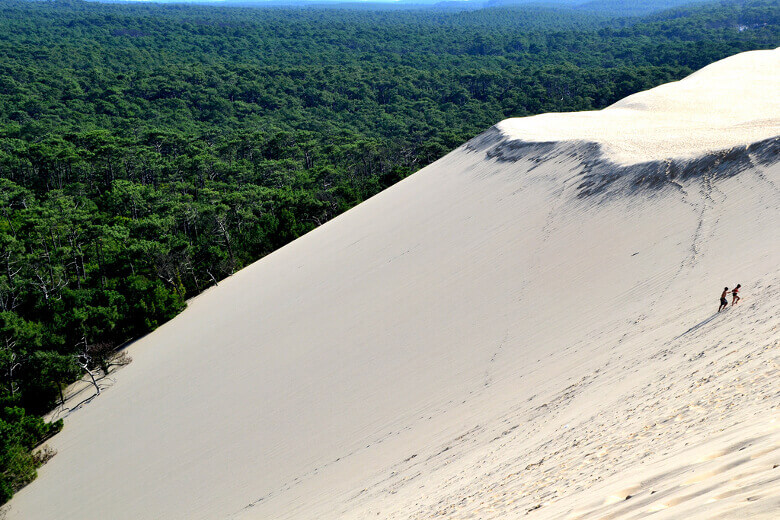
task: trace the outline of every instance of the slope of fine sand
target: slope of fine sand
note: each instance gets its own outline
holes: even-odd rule
[[[611,161],[627,164],[670,158],[694,157],[705,153],[759,141],[780,134],[780,48],[773,51],[757,51],[742,53],[712,64],[680,81],[663,85],[628,97],[601,111],[558,114],[546,114],[525,118],[508,119],[497,126],[511,138],[532,142],[583,140],[601,143]]]
[[[59,452],[11,502],[8,519],[210,519],[625,518],[772,518],[780,506],[780,446],[778,380],[780,270],[778,141],[761,132],[762,144],[717,153],[678,167],[670,160],[652,182],[624,165],[589,167],[601,152],[593,147],[516,144],[494,130],[354,209],[242,271],[192,301],[187,311],[130,348],[134,362],[114,375],[115,383],[96,399],[67,415],[65,430],[49,442]],[[777,50],[732,58],[667,88],[658,110],[673,110],[676,88],[687,104],[717,87],[706,82],[710,70],[728,78],[731,63],[745,85],[754,80],[741,66],[748,60],[759,71],[777,69]],[[777,121],[776,84],[754,93],[752,102],[768,108],[751,114]],[[743,284],[743,302],[719,315],[715,313],[722,287]],[[715,97],[708,108],[718,125],[729,125],[722,106],[735,100]],[[670,127],[680,141],[691,129]],[[666,156],[659,148],[647,157]]]

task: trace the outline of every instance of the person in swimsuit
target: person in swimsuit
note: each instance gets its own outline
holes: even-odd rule
[[[728,306],[728,302],[726,298],[729,290],[728,287],[725,287],[723,292],[720,298],[720,305],[718,311],[719,312],[724,309]]]
[[[732,291],[732,306],[736,304],[740,299],[740,297],[738,294],[741,287],[741,284],[737,284],[735,288]]]

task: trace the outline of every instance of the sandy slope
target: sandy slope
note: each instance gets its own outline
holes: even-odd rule
[[[754,112],[764,121],[740,126],[765,130],[735,137],[734,145],[764,140],[760,146],[722,151],[693,163],[662,161],[650,169],[622,169],[610,161],[609,149],[576,143],[529,145],[512,141],[503,124],[390,189],[246,269],[195,299],[183,314],[131,347],[134,362],[116,375],[116,383],[102,395],[67,417],[65,430],[50,442],[60,452],[11,503],[9,519],[516,518],[739,518],[770,518],[780,505],[780,432],[778,428],[780,321],[775,309],[780,291],[780,164],[777,149],[777,80],[752,99],[769,108]],[[694,75],[702,92],[732,73],[751,83],[744,61],[777,71],[778,50],[734,57]],[[743,284],[744,302],[720,315],[714,314],[723,285]],[[659,141],[649,159],[681,156]],[[690,129],[682,128],[675,140],[684,141]],[[663,99],[675,99],[672,85]]]
[[[514,138],[529,141],[587,140],[602,143],[610,160],[624,164],[632,164],[672,157],[694,157],[701,154],[761,140],[780,134],[780,84],[777,79],[780,68],[780,50],[747,52],[713,63],[680,81],[663,85],[628,97],[601,111],[558,114],[554,113],[525,118],[508,119],[498,125],[501,130]]]

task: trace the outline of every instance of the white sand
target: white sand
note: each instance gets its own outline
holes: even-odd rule
[[[755,51],[739,54],[712,64],[680,81],[663,85],[628,97],[601,111],[541,115],[525,118],[508,119],[497,125],[507,136],[529,142],[573,140],[583,140],[602,143],[609,158],[614,162],[625,164],[670,158],[694,157],[704,153],[759,141],[780,134],[780,48],[770,51]]]
[[[462,147],[408,179],[242,271],[194,300],[183,314],[131,347],[132,364],[115,374],[116,383],[96,399],[67,417],[64,431],[49,442],[59,452],[40,472],[40,477],[12,500],[8,519],[393,519],[471,518],[639,518],[654,511],[658,519],[773,518],[780,505],[780,447],[778,380],[780,269],[780,164],[754,165],[734,177],[713,179],[707,172],[676,187],[578,199],[581,164],[573,158],[542,163],[498,162]],[[731,64],[742,83],[754,82],[743,62],[777,72],[777,50],[734,57],[660,91],[672,111],[676,85],[687,102],[716,88],[704,79],[729,77]],[[751,111],[772,126],[778,117],[775,83],[751,101],[768,109]],[[743,303],[721,315],[714,315],[723,285],[743,284]],[[729,124],[719,107],[735,100],[715,98],[708,108],[719,126]],[[672,129],[679,141],[691,129]],[[668,154],[653,148],[648,158]],[[618,109],[593,114],[595,120]]]

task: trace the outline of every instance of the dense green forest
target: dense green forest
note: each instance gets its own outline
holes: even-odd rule
[[[545,112],[598,109],[640,90],[683,77],[713,61],[747,50],[776,47],[780,42],[777,1],[734,2],[674,9],[642,18],[615,19],[575,10],[501,7],[466,12],[224,8],[174,5],[113,5],[66,1],[42,2],[0,1],[0,504],[31,479],[44,456],[30,451],[63,425],[45,423],[40,416],[62,401],[62,387],[86,372],[105,375],[117,348],[177,315],[188,298],[401,179],[504,118]]]

